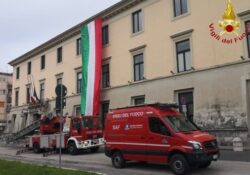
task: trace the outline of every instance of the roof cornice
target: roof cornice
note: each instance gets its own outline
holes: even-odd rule
[[[12,76],[13,74],[12,73],[0,72],[0,75],[8,76]]]
[[[8,63],[12,66],[14,66],[31,58],[46,51],[47,50],[67,40],[79,34],[80,34],[81,28],[83,25],[88,23],[92,21],[97,18],[102,18],[104,21],[109,19],[125,11],[146,0],[121,0],[123,1],[117,3],[112,6],[89,18],[75,26],[58,35],[44,43],[28,52],[13,60]]]

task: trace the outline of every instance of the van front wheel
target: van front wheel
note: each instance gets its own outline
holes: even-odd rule
[[[187,174],[190,168],[188,163],[186,159],[183,155],[179,154],[176,154],[172,156],[170,160],[170,166],[173,172],[177,175],[183,175]]]
[[[121,168],[125,167],[125,161],[121,153],[117,151],[118,152],[114,152],[112,156],[112,163],[115,168]]]
[[[75,155],[78,154],[78,150],[75,143],[73,142],[69,142],[68,147],[68,151],[71,155]]]

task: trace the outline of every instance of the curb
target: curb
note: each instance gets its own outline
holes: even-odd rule
[[[233,151],[233,147],[231,146],[219,146],[219,147],[220,150],[224,150]],[[250,147],[243,147],[243,152],[246,151],[250,151]]]

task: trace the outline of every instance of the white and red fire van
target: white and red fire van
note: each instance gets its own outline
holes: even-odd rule
[[[107,115],[104,133],[105,145],[105,152],[106,156],[111,157],[113,166],[116,168],[121,168],[125,166],[126,161],[134,160],[137,161],[161,163],[165,163],[169,164],[174,173],[178,175],[186,174],[192,166],[198,166],[204,168],[209,166],[212,161],[216,161],[219,156],[219,151],[215,137],[207,133],[202,131],[193,123],[175,109],[178,105],[168,104],[149,104],[151,105],[146,105],[134,107],[129,107],[111,110]]]
[[[53,118],[46,117],[41,121],[40,126],[40,133],[36,135],[29,136],[27,142],[28,140],[27,147],[28,147],[33,149],[36,154],[43,150],[50,150],[62,148],[68,150],[69,153],[73,155],[78,154],[79,150],[85,150],[89,149],[92,152],[98,152],[99,147],[103,145],[103,132],[101,126],[99,117],[91,116],[78,116],[70,117],[69,126],[68,131],[63,132],[60,140],[60,117],[58,116],[51,117]],[[59,144],[61,139],[61,145]]]

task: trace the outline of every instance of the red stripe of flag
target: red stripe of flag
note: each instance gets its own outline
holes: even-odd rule
[[[93,109],[93,115],[95,116],[99,114],[100,96],[100,90],[101,72],[101,68],[102,50],[102,42],[101,38],[102,34],[102,21],[101,19],[97,19],[96,21],[95,19],[95,49],[96,58],[95,67],[95,74],[94,91]]]

